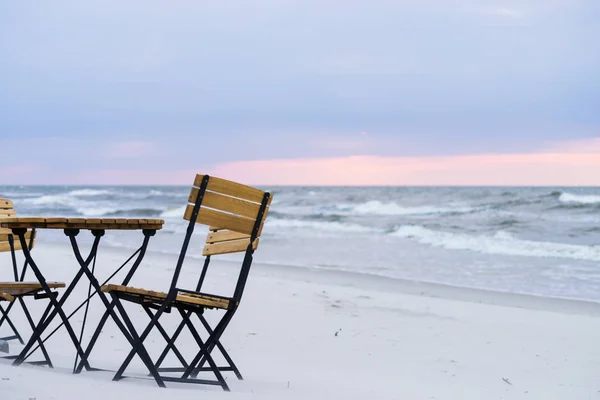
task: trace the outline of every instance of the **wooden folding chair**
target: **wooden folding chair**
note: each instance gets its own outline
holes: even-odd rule
[[[164,381],[197,383],[219,385],[225,390],[230,390],[220,371],[234,371],[241,380],[241,375],[219,340],[239,306],[253,259],[272,197],[270,193],[245,185],[206,175],[197,175],[192,189],[184,216],[189,223],[168,293],[117,285],[104,285],[102,291],[109,293],[127,328],[123,333],[130,342],[132,349],[112,380],[122,380],[124,371],[136,354],[140,357],[159,386],[164,387]],[[200,292],[212,255],[244,252],[244,257],[233,295],[223,296]],[[190,240],[196,223],[208,225],[210,230],[203,253],[206,257],[196,290],[180,289],[177,284]],[[137,332],[121,301],[140,304],[152,319],[141,334]],[[188,363],[174,343],[186,326],[199,346],[193,359]],[[167,346],[156,362],[152,360],[143,343],[155,327],[167,342]],[[177,310],[181,319],[180,324],[171,338],[158,321],[164,313],[170,313],[172,309]],[[169,350],[173,351],[182,364],[182,368],[158,368]],[[224,311],[224,315],[214,329],[210,327],[203,314],[207,309]],[[226,358],[229,365],[225,367],[218,367],[210,353],[216,346]],[[192,313],[197,316],[208,335],[206,341],[202,340],[191,318]],[[217,380],[196,379],[196,375],[201,371],[211,371]],[[165,376],[160,372],[182,372],[181,377]],[[202,367],[206,363],[210,365],[206,368]]]
[[[47,298],[47,294],[41,293],[45,290],[39,282],[26,282],[24,281],[28,265],[26,261],[21,270],[18,269],[16,255],[16,250],[22,250],[21,242],[14,239],[11,229],[0,228],[0,252],[11,252],[14,281],[10,282],[0,282],[0,301],[9,302],[5,310],[0,304],[0,329],[5,322],[13,332],[12,336],[0,337],[0,339],[7,341],[12,340],[17,340],[22,344],[24,344],[23,338],[10,318],[9,315],[14,305],[18,302],[22,309],[32,329],[36,326],[26,305],[23,297],[32,297],[37,300]],[[0,199],[0,219],[6,219],[15,218],[16,216],[12,201],[5,199]],[[32,364],[53,366],[41,339],[38,343],[45,360],[32,362]],[[35,230],[26,233],[25,237],[29,240],[27,247],[31,250],[33,247],[36,234]],[[59,282],[48,282],[48,286],[52,289],[65,288],[65,283]],[[50,303],[42,317],[45,318],[50,310]],[[6,358],[15,358],[16,356],[3,357]]]

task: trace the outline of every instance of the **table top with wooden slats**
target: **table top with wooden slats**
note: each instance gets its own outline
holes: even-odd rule
[[[90,230],[94,229],[103,230],[138,230],[142,229],[155,230],[161,230],[165,220],[157,219],[142,219],[88,218],[43,218],[25,217],[23,218],[13,218],[0,220],[0,227],[12,229],[21,228],[52,229],[86,229]]]

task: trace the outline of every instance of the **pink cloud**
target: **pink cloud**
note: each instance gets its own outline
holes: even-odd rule
[[[426,157],[391,157],[361,156],[319,159],[273,160],[235,162],[219,165],[214,169],[213,174],[227,178],[253,184],[326,185],[600,185],[600,156],[592,153],[534,153],[530,154],[511,154],[464,156]]]
[[[548,147],[547,151],[553,152],[566,153],[595,153],[600,154],[600,137],[595,138],[586,139],[566,141],[553,144]]]
[[[156,171],[123,169],[107,169],[103,170],[83,171],[71,175],[62,177],[60,183],[65,183],[79,185],[176,185],[192,185],[192,184],[197,173],[202,172],[202,170],[160,170]]]
[[[39,172],[39,167],[35,165],[13,165],[15,166],[0,167],[0,183],[7,184],[20,184],[24,176],[30,175]]]

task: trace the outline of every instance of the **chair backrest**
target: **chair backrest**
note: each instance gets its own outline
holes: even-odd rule
[[[6,252],[11,251],[9,237],[13,238],[14,250],[22,250],[21,244],[18,237],[13,237],[11,229],[5,228],[0,228],[0,252]],[[12,201],[8,199],[0,198],[0,220],[7,219],[16,218],[16,215]],[[33,247],[35,236],[35,231],[30,231],[26,233],[26,237],[29,242],[29,248]]]
[[[210,226],[203,251],[203,255],[207,256],[198,289],[199,291],[211,255],[245,252],[245,256],[234,296],[240,298],[251,265],[253,252],[257,249],[259,240],[272,198],[271,194],[253,187],[220,178],[198,174],[195,179],[184,215],[184,219],[190,221],[171,287],[175,287],[187,248],[196,223]]]

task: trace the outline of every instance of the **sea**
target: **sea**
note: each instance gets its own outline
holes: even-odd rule
[[[290,187],[264,186],[274,197],[254,261],[262,264],[337,271],[345,273],[438,283],[457,286],[600,302],[600,188],[580,187]],[[73,217],[163,218],[167,223],[150,242],[149,251],[179,254],[187,222],[182,219],[190,188],[183,186],[0,186],[0,196],[14,201],[18,216]],[[134,231],[111,231],[103,239],[102,246],[136,249],[141,244],[141,235]],[[188,255],[194,259],[202,259],[206,228],[200,227],[195,232]],[[45,242],[68,243],[62,231],[43,230],[38,233],[38,247]],[[225,260],[237,260],[240,255],[222,255]]]

